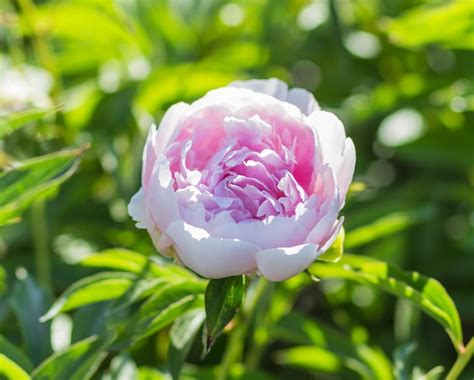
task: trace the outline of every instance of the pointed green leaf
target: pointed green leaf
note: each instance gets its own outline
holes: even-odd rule
[[[110,337],[100,337],[94,336],[83,340],[69,347],[64,351],[56,353],[43,362],[32,374],[32,380],[57,379],[80,380],[86,380],[91,378],[101,361],[105,358],[106,354],[105,350],[111,339]]]
[[[170,278],[177,281],[179,277],[195,279],[197,278],[189,271],[179,266],[168,263],[165,265],[157,263],[152,259],[142,254],[125,249],[115,248],[102,251],[102,252],[88,256],[81,261],[81,265],[92,267],[115,269],[144,275],[149,274],[156,277]]]
[[[352,230],[345,235],[345,248],[350,249],[369,243],[375,240],[404,230],[416,224],[428,219],[433,213],[433,209],[429,207],[425,207],[410,211],[400,211],[391,213],[376,220],[371,223]]]
[[[7,339],[0,335],[0,351],[7,357],[18,365],[27,372],[31,372],[33,368],[33,365],[26,355],[21,351],[21,349],[16,346],[7,340]]]
[[[0,353],[0,378],[7,380],[29,380],[30,376],[19,366],[14,362],[4,355]]]
[[[438,44],[447,47],[465,49],[474,49],[474,29],[472,26],[472,2],[468,1],[459,0],[445,3],[440,3],[436,6],[428,6],[426,4],[413,8],[398,18],[387,22],[383,25],[389,37],[394,44],[405,47],[416,47],[425,45]],[[442,28],[438,27],[441,25],[445,26]]]
[[[17,129],[29,123],[40,119],[48,113],[56,111],[55,109],[50,110],[48,109],[27,109],[29,110],[20,111],[11,113],[6,116],[0,116],[0,139],[5,137]]]
[[[24,269],[17,270],[17,279],[15,282],[9,299],[9,303],[15,314],[19,324],[22,335],[26,353],[33,363],[37,364],[52,353],[50,338],[50,322],[42,323],[38,320],[46,311],[50,303],[42,290],[28,274]]]
[[[296,312],[293,312],[282,317],[270,333],[276,338],[299,344],[299,346],[278,352],[277,359],[280,363],[316,371],[330,373],[337,373],[343,368],[349,369],[359,374],[362,378],[375,380],[382,379],[393,379],[391,363],[380,348],[370,346],[363,343],[355,343],[352,339],[324,323],[305,316]],[[314,357],[325,358],[320,360]],[[313,356],[317,353],[321,356]]]
[[[87,146],[81,148],[66,150],[24,161],[18,164],[13,168],[0,173],[0,226],[8,223],[14,218],[20,215],[21,211],[30,205],[32,201],[36,198],[47,194],[54,190],[74,173],[78,167],[81,158]]]
[[[168,366],[173,379],[179,379],[181,368],[200,328],[205,319],[205,313],[203,309],[195,309],[188,312],[182,316],[176,319],[171,328],[170,333],[170,345],[168,351]]]
[[[50,320],[60,313],[66,311],[82,306],[93,303],[113,299],[119,297],[126,292],[129,287],[131,287],[136,279],[135,275],[125,272],[103,272],[84,278],[71,285],[55,302],[49,310],[40,320],[45,321]]]
[[[231,320],[235,315],[242,302],[244,294],[244,276],[235,276],[222,279],[210,280],[206,289],[205,296],[206,324],[206,345],[205,350],[208,351],[217,335],[221,333],[224,328]]]
[[[116,329],[121,332],[114,347],[121,348],[127,346],[133,342],[139,341],[153,334],[172,323],[186,312],[192,309],[203,307],[202,295],[204,291],[204,287],[202,282],[183,281],[179,283],[173,283],[158,287],[156,292],[139,307],[131,316],[127,315],[123,316],[119,315],[119,318],[112,314],[111,317]]]
[[[346,254],[338,263],[328,264],[315,262],[309,269],[310,273],[322,279],[337,278],[351,280],[364,284],[376,286],[396,296],[409,300],[441,324],[447,332],[457,350],[461,349],[463,341],[459,314],[454,303],[442,285],[435,279],[423,276],[417,272],[408,272],[402,271],[386,263],[372,258]]]
[[[292,348],[276,351],[276,362],[281,365],[288,366],[332,374],[337,373],[342,369],[342,360],[335,353],[323,348],[315,346],[298,346]]]

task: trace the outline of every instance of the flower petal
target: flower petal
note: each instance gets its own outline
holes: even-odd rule
[[[321,247],[318,251],[317,257],[318,255],[318,257],[323,253],[329,248],[330,248],[336,239],[342,227],[344,221],[344,217],[341,217],[334,226],[330,234],[330,236],[325,243]]]
[[[156,162],[150,179],[148,187],[145,188],[145,200],[148,212],[154,224],[163,233],[171,222],[181,219],[178,204],[178,199],[173,187],[174,181],[171,174],[169,166],[169,162],[165,156],[161,155]]]
[[[128,213],[136,223],[136,227],[143,229],[147,228],[145,213],[144,192],[142,186],[137,193],[132,197],[128,205]]]
[[[315,111],[309,116],[308,120],[315,130],[318,137],[318,142],[322,153],[323,163],[328,163],[334,172],[336,176],[341,198],[343,200],[346,194],[352,178],[355,166],[355,150],[354,145],[351,139],[346,137],[344,127],[341,121],[332,113],[323,111]]]
[[[259,251],[256,256],[257,267],[260,273],[268,279],[272,281],[282,281],[292,277],[306,269],[314,260],[316,258],[318,247],[313,244],[303,244],[298,246],[283,248],[276,248]]]
[[[158,131],[154,140],[155,148],[155,153],[158,157],[161,154],[163,154],[172,137],[176,132],[176,128],[179,122],[183,115],[188,109],[190,107],[188,103],[180,102],[170,107],[163,117],[161,121],[159,126]]]
[[[356,158],[356,154],[354,144],[351,138],[347,138],[345,142],[343,162],[337,173],[338,183],[339,184],[340,196],[342,200],[342,207],[350,185],[351,184],[355,168]]]
[[[228,86],[232,87],[249,89],[255,92],[262,93],[272,96],[277,99],[285,101],[298,107],[305,115],[310,115],[313,111],[321,109],[320,108],[313,95],[309,92],[300,88],[294,88],[288,91],[288,87],[286,83],[275,78],[264,80],[265,79],[258,80],[256,79],[244,81],[235,81]]]
[[[287,102],[292,104],[298,107],[305,115],[309,115],[313,112],[320,109],[319,105],[313,95],[309,92],[303,89],[299,88],[292,88],[288,93],[286,99]]]
[[[272,96],[277,99],[282,100],[286,100],[287,95],[288,91],[288,87],[286,83],[282,81],[275,78],[264,80],[266,79],[255,79],[243,81],[236,81],[228,85],[230,87],[243,88],[252,90],[252,91],[266,94]]]
[[[221,278],[254,272],[256,270],[255,255],[259,248],[254,245],[235,239],[212,238],[206,230],[192,226],[182,221],[175,221],[167,228],[166,233],[174,242],[178,256],[185,265],[199,274],[208,278]]]

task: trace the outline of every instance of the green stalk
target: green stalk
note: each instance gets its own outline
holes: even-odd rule
[[[446,377],[446,380],[454,380],[458,379],[463,370],[469,362],[473,354],[474,350],[474,338],[471,338],[467,346],[463,348],[460,352],[456,361]]]
[[[47,222],[45,204],[45,199],[40,199],[35,201],[32,205],[31,214],[32,212],[32,229],[34,245],[34,252],[36,275],[39,283],[46,292],[51,295],[52,293],[52,282],[50,258],[48,249]]]
[[[268,342],[269,336],[268,332],[271,324],[271,318],[268,311],[271,309],[271,304],[266,303],[264,309],[261,309],[259,314],[255,321],[254,331],[249,349],[249,352],[246,356],[246,367],[253,369],[258,368],[264,351],[264,349]],[[268,299],[273,295],[275,284],[273,283],[268,283],[265,292],[265,298]]]
[[[242,361],[245,338],[258,305],[270,283],[263,277],[259,277],[255,279],[256,282],[254,290],[251,294],[247,293],[248,299],[247,297],[236,321],[236,326],[232,332],[227,343],[218,377],[218,380],[224,380],[228,378],[229,372],[234,364]]]

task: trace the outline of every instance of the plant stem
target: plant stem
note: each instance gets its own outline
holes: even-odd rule
[[[473,354],[474,350],[474,338],[471,338],[469,342],[465,348],[460,352],[456,361],[446,377],[446,380],[454,380],[458,379],[463,370],[469,362]]]
[[[271,317],[268,312],[271,308],[271,304],[266,303],[264,309],[261,309],[256,319],[251,343],[249,348],[249,352],[246,357],[246,366],[251,369],[255,369],[259,366],[264,350],[269,338],[269,330],[271,322]],[[265,298],[267,299],[272,297],[275,284],[273,283],[268,283],[265,292]]]
[[[50,259],[48,249],[48,243],[46,219],[45,199],[38,199],[32,205],[32,228],[34,244],[36,274],[39,283],[48,294],[52,294],[52,283]]]
[[[252,293],[248,292],[243,306],[236,321],[236,326],[233,331],[232,331],[224,353],[223,359],[218,377],[218,380],[226,380],[233,364],[241,361],[243,352],[245,337],[258,305],[268,286],[269,282],[263,277],[258,277]]]

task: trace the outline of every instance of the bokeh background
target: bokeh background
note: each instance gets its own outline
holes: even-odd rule
[[[80,0],[58,1],[7,0],[0,4],[0,116],[32,107],[52,109],[47,115],[0,141],[0,165],[68,147],[91,143],[77,173],[42,206],[24,213],[21,222],[0,228],[0,259],[7,271],[9,282],[13,281],[16,267],[24,267],[34,275],[41,271],[34,258],[39,245],[47,248],[51,259],[52,281],[39,279],[53,296],[91,271],[71,264],[86,254],[110,247],[126,247],[149,255],[155,252],[145,232],[135,229],[127,213],[127,203],[139,186],[142,146],[150,123],[158,123],[165,110],[176,101],[193,101],[209,90],[237,79],[276,77],[313,92],[321,107],[338,114],[355,143],[357,152],[356,185],[344,210],[346,230],[354,232],[346,242],[346,251],[380,258],[408,270],[415,270],[441,281],[457,304],[467,338],[474,333],[474,54],[474,2],[470,0],[444,1],[394,0],[251,0],[230,2],[215,0]],[[450,367],[456,356],[442,328],[408,304],[366,286],[340,281],[332,281],[303,288],[293,307],[381,347],[389,358],[399,344],[414,340],[419,342],[414,357],[416,364],[427,370],[439,364]],[[272,353],[278,342],[264,355],[263,368],[275,377],[340,378],[308,369],[283,367]],[[5,289],[0,301],[0,332],[13,341],[19,341],[19,329],[6,300],[9,294]],[[159,362],[162,354],[158,343],[136,362]],[[58,332],[53,343],[59,347],[70,338]],[[199,354],[193,354],[189,361],[199,363]],[[465,378],[474,376],[472,365]],[[207,362],[219,359],[211,354]]]

